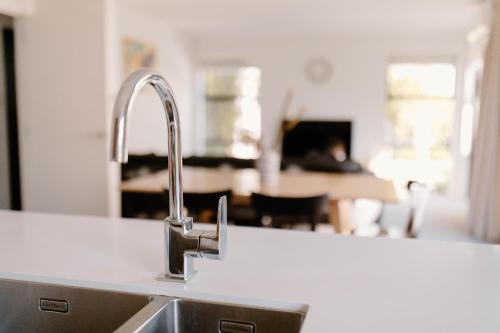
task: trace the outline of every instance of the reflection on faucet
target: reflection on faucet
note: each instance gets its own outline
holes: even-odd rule
[[[172,278],[188,280],[194,272],[192,257],[204,257],[214,259],[222,259],[226,248],[227,204],[225,196],[219,199],[217,226],[216,231],[208,231],[194,230],[192,218],[184,216],[183,209],[182,166],[180,123],[178,112],[171,88],[164,78],[153,70],[141,69],[131,74],[123,83],[119,91],[115,105],[112,122],[112,133],[111,156],[112,160],[122,163],[126,163],[128,158],[126,141],[127,135],[128,121],[134,99],[140,89],[147,84],[151,85],[159,95],[167,118],[168,144],[169,196],[169,208],[170,215],[165,221],[165,278]]]

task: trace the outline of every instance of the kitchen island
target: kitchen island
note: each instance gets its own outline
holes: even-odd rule
[[[163,270],[163,224],[155,221],[118,219],[0,211],[0,278],[24,280],[127,292],[175,296],[296,310],[308,308],[302,332],[497,332],[500,327],[500,246],[416,240],[400,240],[329,235],[309,232],[236,227],[229,226],[227,255],[223,261],[195,260],[195,266],[198,272],[188,283],[159,281],[157,277]]]

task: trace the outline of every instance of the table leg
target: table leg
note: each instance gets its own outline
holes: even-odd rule
[[[337,200],[330,200],[330,206],[329,221],[333,227],[336,233],[343,234],[351,234],[352,230],[351,218],[352,200],[350,199],[341,199]]]

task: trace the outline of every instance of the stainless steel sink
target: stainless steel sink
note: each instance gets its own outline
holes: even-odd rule
[[[167,333],[200,332],[229,332],[233,333],[254,332],[299,332],[304,318],[305,314],[300,312],[277,311],[268,309],[242,306],[233,304],[205,302],[186,299],[157,297],[152,302],[116,331],[120,333],[131,332],[163,332]]]
[[[229,332],[233,333],[254,332],[299,332],[306,312],[294,312],[244,306],[234,304],[202,301],[162,296],[151,296],[98,290],[29,282],[0,279],[0,332],[111,332],[115,331],[120,333],[133,332],[147,333],[152,332],[178,333],[187,332]]]
[[[150,302],[151,298],[148,296],[70,287],[10,280],[0,280],[0,332],[68,332],[77,330],[84,332],[112,332],[118,328],[136,313]]]

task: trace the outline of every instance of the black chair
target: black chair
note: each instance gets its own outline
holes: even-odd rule
[[[188,211],[189,216],[193,217],[195,222],[207,222],[215,223],[217,214],[218,204],[220,197],[225,196],[227,197],[227,207],[228,219],[230,219],[231,210],[232,190],[223,190],[225,191],[209,192],[184,192],[183,199],[183,205]],[[168,189],[165,189],[164,193],[167,204],[169,193]]]
[[[121,197],[122,217],[131,218],[137,218],[161,220],[168,216],[168,200],[160,193],[144,193],[126,192],[122,192]]]
[[[254,226],[263,226],[262,221],[263,217],[267,216],[271,218],[271,226],[277,228],[281,228],[286,225],[292,225],[301,224],[305,222],[310,224],[310,229],[314,231],[316,226],[320,222],[325,210],[328,200],[327,194],[309,197],[275,197],[256,193],[252,193],[252,204],[256,213],[256,220]],[[306,220],[302,220],[305,216]]]
[[[218,168],[218,167],[227,166],[231,167],[235,169],[251,168],[255,168],[255,159],[241,159],[232,157],[220,156],[191,156],[183,159],[183,166],[203,167]]]
[[[183,159],[183,166],[203,167],[216,168],[221,166],[224,162],[224,161],[221,157],[203,156],[192,156],[184,158]]]
[[[256,166],[256,160],[254,159],[248,159],[234,158],[232,157],[227,159],[227,163],[233,167],[235,169],[255,168]]]
[[[122,164],[121,167],[121,176],[122,180],[126,180],[143,175],[153,173],[168,167],[168,156],[160,156],[153,154],[136,155],[131,154],[128,158],[128,163]]]

